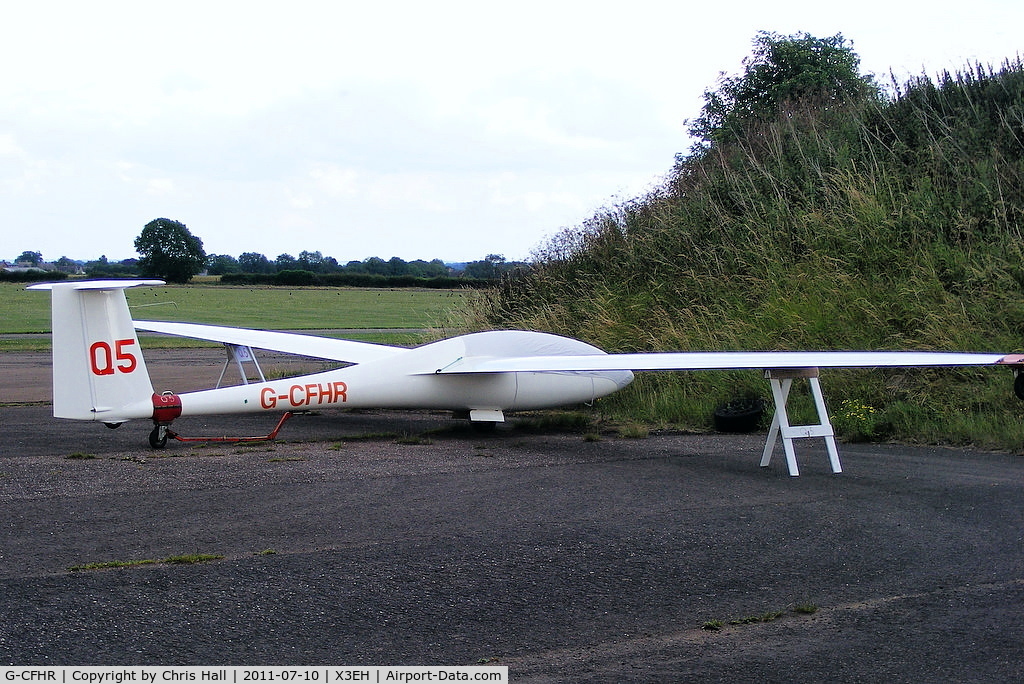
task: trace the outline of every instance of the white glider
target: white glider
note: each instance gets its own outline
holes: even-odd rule
[[[148,419],[155,425],[149,439],[153,448],[163,448],[175,418],[194,415],[307,410],[313,408],[395,408],[452,410],[482,423],[502,422],[506,411],[548,408],[592,401],[627,386],[633,379],[633,371],[743,369],[797,369],[877,367],[1010,365],[1017,369],[1024,361],[1021,354],[891,351],[743,352],[670,352],[610,354],[578,340],[540,332],[518,331],[490,331],[459,336],[411,348],[398,347],[289,333],[170,322],[132,321],[124,293],[125,288],[164,284],[158,280],[104,280],[38,284],[28,289],[51,290],[53,331],[53,404],[55,417],[103,422],[113,427],[132,419]],[[215,341],[248,354],[255,348],[319,358],[350,364],[342,368],[303,376],[178,394],[154,393],[135,329]],[[785,418],[783,383],[773,381],[776,403],[775,431],[781,431],[788,455],[791,437],[832,435],[825,415],[826,434],[795,434]]]

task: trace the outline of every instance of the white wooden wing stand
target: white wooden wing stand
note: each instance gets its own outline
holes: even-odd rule
[[[248,374],[244,367],[244,363],[252,363],[257,373],[260,382],[265,383],[266,379],[258,361],[251,347],[247,345],[234,344],[225,342],[224,344],[227,354],[227,358],[225,361],[215,388],[220,388],[226,372],[232,361],[234,362],[239,373],[242,384],[249,384]]]
[[[761,467],[768,467],[775,449],[778,437],[781,436],[789,474],[794,477],[799,475],[793,439],[819,437],[824,438],[832,471],[837,474],[842,472],[834,431],[828,416],[822,393],[818,376],[818,368],[789,368],[765,370],[765,376],[770,383],[775,405],[775,412],[768,434],[760,464]],[[808,380],[819,420],[819,424],[796,426],[790,425],[787,410],[788,397],[794,380],[802,378]]]

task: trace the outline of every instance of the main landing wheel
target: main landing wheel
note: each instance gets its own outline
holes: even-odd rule
[[[1014,382],[1014,391],[1018,399],[1024,400],[1024,371],[1020,371],[1016,376]]]
[[[157,449],[162,449],[166,446],[167,440],[167,426],[154,426],[154,428],[149,436],[149,442],[152,448]]]

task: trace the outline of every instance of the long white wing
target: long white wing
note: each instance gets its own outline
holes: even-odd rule
[[[352,363],[365,363],[393,357],[406,352],[405,348],[376,344],[291,333],[185,323],[153,321],[134,321],[135,329],[213,341],[337,361]]]
[[[469,357],[458,360],[435,372],[445,374],[520,372],[590,371],[703,370],[793,368],[829,367],[837,368],[915,367],[936,366],[967,366],[1021,363],[1019,357],[993,353],[979,353],[884,351],[865,352],[849,351],[818,351],[814,352],[680,352],[512,357]]]

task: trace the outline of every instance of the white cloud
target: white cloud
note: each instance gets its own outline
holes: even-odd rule
[[[344,197],[351,198],[357,196],[359,191],[357,184],[358,173],[354,169],[348,168],[343,168],[333,164],[319,163],[309,172],[309,176],[315,186],[330,197]]]
[[[18,157],[22,155],[23,151],[17,143],[15,137],[10,134],[0,134],[0,156],[11,157]]]
[[[177,194],[179,190],[177,185],[172,178],[155,176],[146,169],[135,163],[124,161],[113,164],[114,172],[124,185],[140,189],[150,195],[172,196]]]

